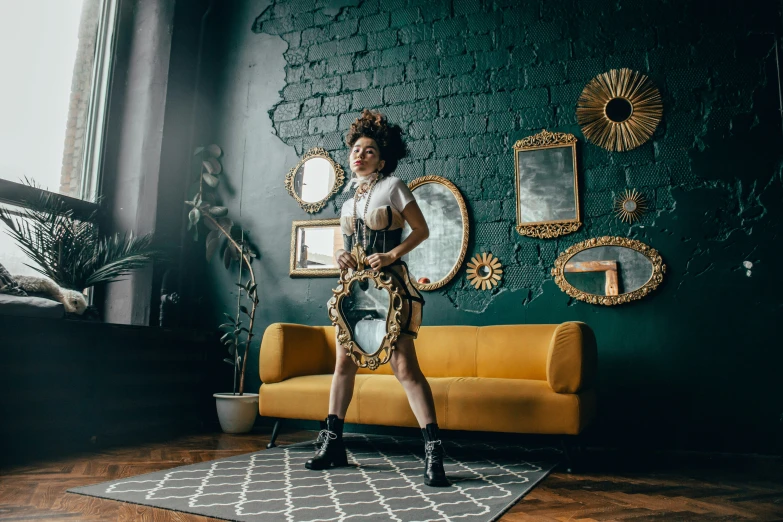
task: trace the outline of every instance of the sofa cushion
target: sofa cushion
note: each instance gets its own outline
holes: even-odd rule
[[[59,302],[44,298],[31,296],[19,296],[7,294],[0,294],[0,315],[24,316],[28,317],[49,318],[60,318],[64,317],[65,311],[63,305]]]
[[[448,378],[428,378],[433,393],[439,425],[447,429],[526,433],[578,434],[594,415],[594,397],[591,391],[580,394],[558,394],[551,389],[547,381],[515,379],[452,377]],[[403,389],[394,376],[384,375],[357,375],[353,398],[345,419],[351,423],[414,427],[418,426]],[[259,404],[259,413],[268,417],[322,420],[328,411],[329,394],[332,375],[314,375],[293,378],[277,383],[261,385]]]

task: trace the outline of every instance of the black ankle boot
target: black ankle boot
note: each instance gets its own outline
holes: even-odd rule
[[[425,485],[435,487],[446,487],[451,485],[446,477],[443,462],[444,452],[440,438],[438,425],[435,423],[430,423],[422,431],[425,441],[425,460],[424,481]]]
[[[333,466],[347,466],[347,455],[343,440],[343,428],[344,420],[339,419],[336,415],[328,415],[326,422],[326,429],[320,431],[316,444],[319,448],[314,457],[305,463],[305,468],[313,470],[322,470],[327,469]]]

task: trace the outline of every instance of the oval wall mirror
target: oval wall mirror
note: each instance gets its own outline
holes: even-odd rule
[[[556,284],[571,297],[593,304],[614,305],[642,298],[656,288],[662,281],[666,268],[656,250],[638,241],[620,237],[605,236],[591,239],[572,246],[559,256],[552,271]]]
[[[402,258],[408,265],[415,285],[419,290],[430,291],[442,287],[454,277],[461,266],[466,254],[469,235],[469,225],[466,206],[462,195],[453,183],[441,176],[429,175],[415,179],[408,185],[413,193],[429,228],[429,237],[411,252]],[[411,230],[406,222],[402,235],[403,240],[410,234]]]
[[[386,321],[389,310],[390,296],[388,290],[382,288],[377,288],[367,280],[362,281],[354,280],[350,285],[349,294],[341,302],[341,311],[358,349],[367,355],[374,355],[382,348],[382,344],[386,334]]]
[[[289,171],[285,181],[287,190],[297,201],[304,210],[311,213],[319,211],[326,203],[342,186],[344,182],[344,171],[338,164],[334,162],[325,149],[321,148],[313,148],[305,154],[296,166]]]

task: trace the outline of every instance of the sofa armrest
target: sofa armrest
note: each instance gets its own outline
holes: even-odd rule
[[[595,336],[589,326],[581,322],[566,322],[557,327],[551,339],[547,359],[546,376],[550,386],[556,393],[575,393],[590,388],[593,384],[595,378],[597,362],[597,352]]]
[[[332,373],[334,364],[334,356],[326,339],[326,328],[284,323],[273,323],[267,327],[264,333],[259,352],[259,364],[260,376],[262,383],[276,383],[293,377],[326,373]]]

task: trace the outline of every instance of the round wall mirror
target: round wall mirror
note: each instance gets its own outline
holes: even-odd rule
[[[595,77],[584,88],[578,100],[576,112],[577,120],[587,140],[610,151],[627,151],[642,145],[651,137],[662,117],[662,100],[659,90],[646,75],[628,68],[610,70]]]
[[[314,148],[307,152],[295,167],[291,169],[286,177],[286,186],[288,191],[307,212],[317,212],[325,205],[326,201],[340,189],[344,182],[344,170],[332,160],[327,151],[321,148]]]
[[[591,239],[570,247],[557,258],[552,273],[558,286],[570,296],[589,303],[609,305],[618,304],[641,298],[656,288],[662,280],[666,268],[656,250],[638,241],[626,238],[606,236]]]
[[[464,200],[455,185],[448,180],[439,176],[430,175],[413,180],[409,186],[415,197],[429,228],[429,237],[416,248],[402,258],[408,265],[414,284],[419,290],[426,291],[434,290],[443,286],[455,276],[465,258],[468,243],[469,229],[467,210]],[[403,240],[410,234],[411,230],[406,222],[402,236]]]
[[[633,106],[627,99],[618,97],[610,99],[607,103],[604,110],[607,118],[616,123],[620,123],[626,121],[633,113]]]

